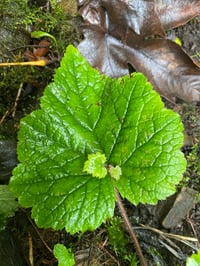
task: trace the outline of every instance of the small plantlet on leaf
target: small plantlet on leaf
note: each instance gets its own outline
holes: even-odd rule
[[[84,166],[83,171],[89,173],[87,174],[91,174],[94,177],[100,178],[104,178],[107,174],[107,171],[105,165],[106,159],[105,155],[100,153],[100,152],[95,153],[97,154],[90,154],[88,155],[88,159],[84,164]]]
[[[111,165],[107,165],[105,164],[107,159],[106,159],[105,155],[100,153],[100,152],[95,153],[97,154],[90,154],[88,155],[88,159],[84,164],[84,166],[83,171],[87,172],[87,173],[92,175],[94,177],[103,178],[108,174],[110,174],[111,177],[117,180],[119,180],[120,176],[122,173],[121,168],[118,166],[114,167]]]
[[[121,175],[122,175],[122,171],[120,167],[119,165],[118,167],[118,165],[114,167],[115,166],[109,165],[108,166],[108,171],[112,178],[117,179],[115,180],[119,180]]]

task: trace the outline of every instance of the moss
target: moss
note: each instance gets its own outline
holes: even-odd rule
[[[186,178],[188,176],[190,176],[189,182],[189,186],[191,182],[191,185],[192,187],[198,191],[200,191],[200,178],[199,180],[200,172],[200,145],[195,144],[191,152],[187,157],[187,170],[185,174]]]
[[[38,98],[42,93],[42,91],[51,80],[54,73],[54,69],[59,65],[59,60],[65,52],[66,47],[69,43],[73,43],[79,38],[76,27],[78,17],[73,13],[69,13],[59,4],[55,0],[51,0],[52,6],[51,12],[46,12],[36,6],[28,7],[27,0],[5,0],[0,2],[0,62],[13,62],[26,61],[27,59],[25,55],[26,51],[29,50],[33,51],[33,48],[28,47],[32,42],[30,35],[31,31],[37,31],[41,30],[52,34],[57,40],[58,45],[56,48],[54,43],[52,41],[50,48],[49,57],[54,59],[58,63],[54,63],[44,68],[38,67],[0,67],[0,121],[6,114],[6,118],[0,124],[0,135],[16,135],[20,118],[34,109],[37,108]],[[17,107],[17,114],[13,119],[12,114],[12,110],[21,83],[23,87]]]

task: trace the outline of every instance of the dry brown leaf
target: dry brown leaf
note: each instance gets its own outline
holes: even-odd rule
[[[88,1],[78,1],[79,7],[79,11],[84,20],[83,30],[84,40],[79,44],[78,48],[92,66],[96,68],[101,72],[114,77],[118,77],[129,73],[128,68],[128,64],[132,65],[136,71],[144,73],[157,91],[163,96],[172,101],[176,98],[180,98],[187,102],[200,101],[200,69],[179,46],[170,40],[162,39],[165,34],[165,30],[181,25],[200,13],[200,1],[163,0],[133,0],[129,1],[125,0],[92,0]]]

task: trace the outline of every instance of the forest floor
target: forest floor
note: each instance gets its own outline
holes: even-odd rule
[[[156,206],[139,204],[135,207],[124,199],[124,205],[134,228],[145,257],[150,265],[185,265],[185,260],[200,246],[200,199],[194,200],[193,193],[200,191],[200,103],[188,104],[181,101],[172,104],[165,100],[166,107],[172,109],[180,114],[185,128],[185,143],[183,150],[188,162],[187,170],[181,183],[177,188],[177,193],[164,201],[159,202]],[[21,209],[10,221],[6,229],[0,236],[0,242],[8,243],[8,249],[3,255],[0,251],[1,266],[18,265],[31,265],[29,260],[32,255],[35,266],[48,265],[58,265],[51,251],[50,251],[56,243],[62,243],[74,250],[76,258],[76,265],[134,265],[134,248],[120,218],[119,212],[116,207],[115,213],[117,218],[109,221],[94,232],[88,232],[83,235],[79,234],[72,236],[63,230],[59,231],[38,229],[31,219],[30,210]],[[20,119],[38,107],[39,99],[45,87],[51,80],[55,70],[58,65],[66,46],[72,41],[75,45],[80,41],[81,35],[78,30],[79,19],[66,15],[66,26],[62,20],[62,30],[63,36],[58,37],[62,39],[59,52],[49,51],[44,56],[53,61],[43,71],[38,67],[25,70],[20,67],[13,69],[9,68],[0,70],[0,179],[0,184],[8,184],[12,169],[17,163],[16,151],[17,135]],[[169,36],[176,36],[181,40],[183,49],[198,63],[200,62],[200,18],[197,17],[187,24],[169,32]],[[122,237],[127,250],[122,250],[120,246],[113,247],[108,231],[117,238],[120,230],[123,232]],[[182,197],[181,201],[189,205],[181,210],[181,206],[174,206],[177,197]],[[171,222],[172,216],[167,220],[163,221],[172,208],[175,213]],[[15,264],[7,261],[5,256],[14,258]],[[21,52],[13,54],[15,60],[21,56]],[[23,36],[27,46],[31,41]],[[0,45],[0,57],[2,57],[3,49]],[[20,38],[18,46],[22,46]],[[12,253],[9,249],[11,241]],[[33,255],[29,254],[32,248]],[[55,27],[55,35],[58,31]],[[11,238],[10,243],[7,237]]]

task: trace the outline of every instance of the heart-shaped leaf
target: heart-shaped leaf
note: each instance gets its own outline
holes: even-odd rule
[[[180,148],[183,142],[183,127],[179,116],[171,110],[165,109],[159,95],[155,92],[142,74],[135,74],[131,77],[127,76],[116,80],[99,74],[97,70],[91,68],[87,62],[73,46],[69,46],[52,83],[46,89],[44,95],[41,99],[41,109],[33,112],[21,121],[18,149],[20,163],[13,172],[10,184],[10,188],[18,197],[20,203],[26,207],[33,207],[32,215],[39,226],[60,229],[66,226],[66,230],[72,233],[79,231],[93,230],[113,214],[115,205],[115,187],[119,190],[121,194],[135,204],[142,203],[156,203],[159,199],[163,199],[175,191],[175,186],[180,180],[185,169],[185,160]],[[104,163],[107,174],[103,173],[103,178],[99,178],[99,169],[104,169]]]

